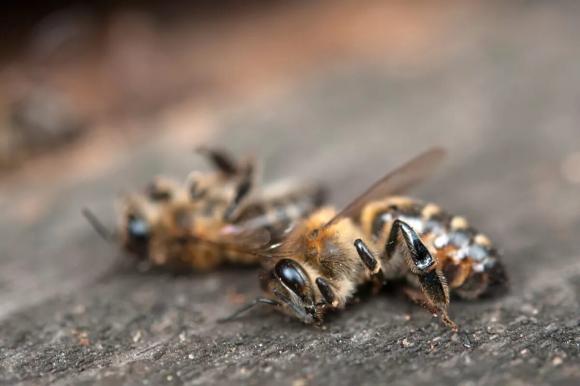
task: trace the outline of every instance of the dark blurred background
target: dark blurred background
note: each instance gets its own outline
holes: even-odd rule
[[[579,354],[580,232],[580,44],[580,3],[573,1],[211,1],[134,1],[87,1],[1,2],[0,10],[0,340],[0,381],[75,384],[84,381],[130,384],[143,377],[157,383],[222,384],[372,384],[394,378],[402,384],[432,384],[436,378],[447,384],[574,384],[580,377]],[[324,332],[307,329],[268,311],[230,325],[215,325],[214,320],[234,308],[231,294],[259,294],[254,271],[223,270],[214,274],[179,277],[112,270],[119,253],[98,238],[78,213],[88,204],[109,224],[115,223],[114,201],[119,193],[137,189],[158,173],[183,178],[189,171],[207,167],[191,150],[200,145],[219,145],[240,155],[253,154],[265,162],[266,181],[288,176],[315,180],[330,186],[333,202],[342,204],[387,170],[436,144],[450,151],[444,169],[415,193],[463,215],[495,240],[503,251],[513,287],[509,295],[494,301],[452,305],[453,318],[467,330],[467,341],[441,329],[425,312],[398,298],[376,298],[354,307],[333,320]]]
[[[51,1],[32,3],[25,7],[16,2],[3,3],[0,50],[1,107],[0,167],[4,170],[21,165],[28,159],[61,151],[72,141],[93,136],[105,126],[112,127],[125,142],[141,135],[153,136],[152,128],[167,131],[174,127],[162,127],[151,120],[185,102],[191,105],[189,114],[199,114],[194,110],[211,109],[234,105],[260,94],[288,89],[292,83],[315,77],[333,68],[365,63],[400,67],[403,71],[413,73],[407,66],[434,65],[441,55],[453,48],[440,45],[437,35],[449,30],[446,21],[478,5],[474,4],[442,9],[425,1],[411,4],[375,2],[301,2],[253,1],[241,3],[236,1],[183,3],[154,1]],[[190,131],[195,132],[195,125],[191,124]]]

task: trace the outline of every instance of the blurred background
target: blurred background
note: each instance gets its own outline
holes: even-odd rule
[[[221,2],[201,1],[194,4],[170,4],[160,1],[67,1],[63,0],[22,7],[15,2],[4,2],[3,7],[0,78],[2,82],[1,108],[0,165],[4,171],[22,166],[28,159],[68,152],[74,152],[73,148],[86,146],[94,150],[112,137],[119,146],[136,141],[183,130],[191,142],[201,142],[200,136],[208,136],[225,125],[217,124],[210,129],[200,121],[215,119],[217,109],[226,109],[263,98],[268,101],[300,84],[309,83],[335,72],[348,72],[351,67],[370,66],[389,73],[394,82],[440,68],[442,60],[456,54],[465,42],[457,33],[463,18],[471,14],[490,12],[475,3],[442,7],[424,1],[410,4],[373,1],[360,4],[350,1],[328,2],[285,2],[279,1]]]
[[[524,304],[534,292],[553,287],[555,278],[580,277],[577,236],[580,230],[578,190],[580,183],[580,29],[580,3],[573,1],[259,1],[92,1],[54,0],[28,3],[4,0],[0,6],[0,255],[0,318],[7,318],[56,296],[67,297],[75,290],[87,305],[93,300],[92,281],[104,273],[117,256],[103,244],[79,216],[80,208],[88,204],[110,224],[115,220],[113,203],[119,193],[139,188],[154,175],[163,174],[183,178],[190,170],[206,167],[191,150],[202,144],[222,146],[240,155],[253,154],[265,162],[266,180],[287,176],[319,181],[331,187],[333,202],[343,203],[387,170],[433,145],[444,145],[451,155],[442,172],[417,193],[467,216],[508,251],[506,263],[517,284],[510,304]],[[578,305],[572,289],[566,287],[558,301]],[[228,309],[228,304],[205,309],[212,316]],[[218,286],[219,278],[195,284]],[[110,291],[133,293],[122,286]],[[245,280],[254,283],[251,271]]]

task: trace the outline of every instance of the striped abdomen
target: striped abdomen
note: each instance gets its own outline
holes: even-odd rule
[[[453,216],[445,212],[436,205],[431,203],[426,203],[405,197],[390,197],[384,200],[371,203],[366,206],[362,212],[360,221],[364,231],[380,248],[384,248],[393,223],[397,219],[405,222],[417,232],[426,246],[437,256],[439,266],[444,273],[452,293],[464,298],[474,298],[488,293],[506,283],[505,274],[497,252],[488,238],[471,227],[463,217]],[[402,268],[401,275],[407,274],[406,267]]]

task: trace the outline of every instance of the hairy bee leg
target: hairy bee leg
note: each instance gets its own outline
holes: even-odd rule
[[[423,293],[419,290],[408,286],[404,286],[402,290],[405,295],[413,302],[427,309],[431,314],[437,314],[438,310],[429,302]]]
[[[333,290],[328,281],[321,277],[318,277],[315,282],[326,303],[331,306],[335,308],[338,306],[338,300]]]
[[[247,166],[239,182],[237,183],[232,201],[227,208],[224,214],[224,220],[229,222],[234,220],[235,216],[238,212],[238,210],[241,206],[245,198],[249,196],[253,188],[255,181],[254,165],[250,163]]]
[[[374,255],[362,239],[357,239],[354,243],[356,250],[364,265],[368,268],[372,275],[378,275],[382,270],[381,264],[379,260],[374,257]]]
[[[454,330],[457,331],[457,326],[448,316],[447,309],[449,302],[449,291],[445,278],[442,273],[437,267],[437,262],[435,257],[433,257],[418,235],[409,225],[402,221],[397,219],[393,223],[386,246],[386,252],[389,259],[393,258],[398,250],[400,249],[411,272],[417,276],[425,301],[426,308],[433,313],[440,315],[443,322]]]
[[[204,156],[211,162],[214,167],[223,173],[230,176],[238,174],[240,171],[240,167],[239,163],[235,160],[233,156],[227,152],[223,150],[213,149],[205,146],[195,149],[198,153]]]
[[[358,254],[364,264],[370,272],[371,277],[372,281],[372,288],[371,286],[372,294],[377,295],[385,283],[385,280],[380,260],[376,259],[374,255],[365,243],[361,239],[357,239],[354,244]]]
[[[431,313],[438,316],[439,310],[428,300],[423,292],[414,288],[406,286],[402,288],[405,295],[415,303],[427,309]],[[457,324],[450,319],[447,314],[441,315],[442,322],[456,332],[459,330]]]

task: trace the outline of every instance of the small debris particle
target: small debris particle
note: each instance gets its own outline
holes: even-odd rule
[[[186,340],[186,336],[185,332],[183,332],[179,334],[179,338],[180,342],[185,342]]]
[[[140,341],[142,336],[142,334],[140,330],[139,330],[133,335],[132,339],[134,343],[136,343]]]
[[[506,332],[506,328],[504,325],[500,324],[492,324],[494,325],[487,326],[487,328],[486,329],[489,334],[496,335],[501,335],[505,333]]]
[[[152,357],[154,360],[158,360],[162,358],[160,357],[163,357],[165,353],[165,349],[160,349],[160,350],[153,353]]]
[[[468,348],[472,348],[472,344],[470,340],[468,335],[466,333],[462,333],[460,334],[461,338],[461,341],[464,347],[470,349]]]
[[[166,377],[167,381],[172,381],[173,380],[173,376],[171,375],[169,375]]]
[[[73,336],[75,336],[77,338],[79,345],[84,346],[89,346],[91,342],[86,331],[78,331],[74,330],[73,332]]]
[[[539,311],[538,309],[530,304],[525,304],[521,306],[521,311],[529,315],[538,315]]]
[[[193,354],[189,354],[188,357],[190,360],[194,359],[194,355]]]
[[[414,347],[414,343],[409,341],[406,337],[402,339],[401,343],[400,343],[402,348]]]
[[[558,325],[555,323],[551,323],[545,327],[545,331],[548,332],[553,332],[557,330],[558,330]]]
[[[438,345],[440,340],[441,340],[441,337],[437,336],[438,337],[433,338],[430,343],[430,348],[432,351],[435,350]]]
[[[559,366],[563,363],[563,359],[561,357],[557,356],[553,358],[552,363],[553,366]]]
[[[520,354],[523,356],[527,356],[529,354],[529,350],[528,349],[524,349],[520,351]]]

